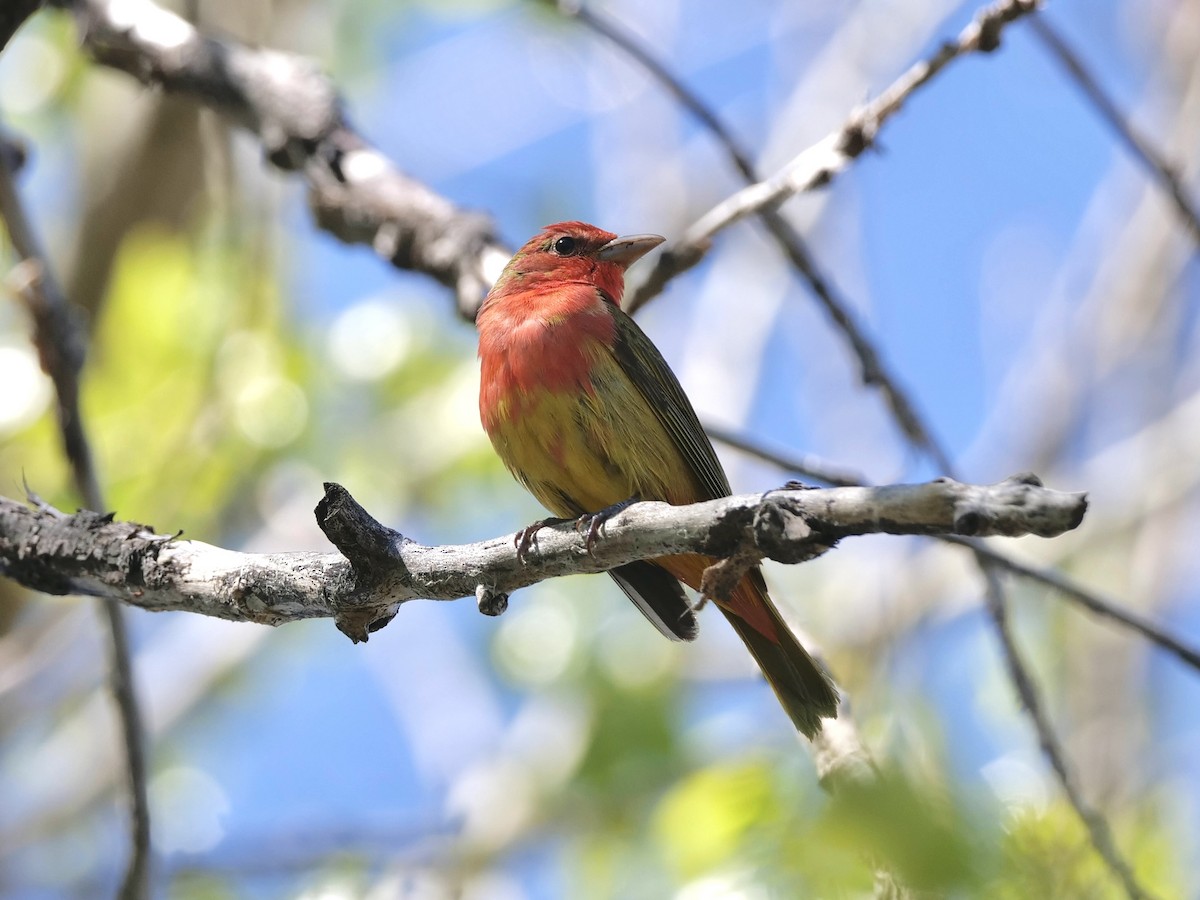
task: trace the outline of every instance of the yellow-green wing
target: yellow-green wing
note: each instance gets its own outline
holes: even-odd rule
[[[658,350],[633,319],[613,303],[613,314],[616,324],[616,340],[614,351],[618,364],[643,395],[684,459],[691,468],[698,486],[705,494],[691,499],[698,501],[727,496],[731,493],[727,478],[690,402],[677,379]]]

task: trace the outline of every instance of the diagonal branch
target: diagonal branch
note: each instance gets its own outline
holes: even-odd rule
[[[747,157],[713,113],[632,38],[572,0],[558,5],[627,52],[659,79],[722,142],[735,167],[751,184],[710,211],[688,230],[680,244],[662,254],[649,280],[631,295],[628,307],[631,312],[660,292],[670,278],[698,263],[718,231],[753,213],[762,220],[847,339],[860,362],[863,382],[881,388],[894,418],[910,442],[927,453],[948,474],[953,471],[948,455],[932,435],[895,379],[887,373],[873,345],[818,269],[800,238],[778,212],[778,206],[794,194],[826,184],[871,145],[887,118],[899,110],[910,95],[954,59],[971,51],[989,52],[998,46],[1001,29],[1010,22],[1037,9],[1039,0],[1007,0],[985,9],[954,43],[947,43],[930,59],[913,67],[875,101],[856,113],[842,128],[808,150],[766,182],[757,180]],[[1027,704],[1034,727],[1067,796],[1091,834],[1097,848],[1133,895],[1138,889],[1112,842],[1105,822],[1099,815],[1080,803],[1064,761],[1050,752],[1057,742],[1047,718]],[[995,622],[1011,676],[1022,694],[1033,685],[1017,680],[1025,673],[1015,645],[1003,631],[1004,624],[997,618]],[[987,555],[979,542],[970,542],[978,565],[988,576]],[[1003,589],[989,577],[989,600],[994,604],[1004,604]]]
[[[510,255],[496,236],[489,217],[465,210],[400,170],[350,125],[334,86],[312,61],[293,55],[202,35],[191,23],[147,0],[56,0],[74,12],[82,30],[84,46],[96,62],[131,74],[146,84],[194,98],[258,137],[268,160],[281,170],[299,172],[308,184],[309,203],[318,226],[347,243],[365,243],[393,266],[430,275],[456,292],[459,313],[470,320]]]
[[[858,362],[862,382],[881,391],[897,423],[912,444],[926,452],[944,474],[953,474],[952,464],[913,402],[884,363],[882,356],[830,278],[822,272],[802,236],[774,206],[767,206],[754,212],[793,266],[807,282],[814,296],[849,344]],[[730,162],[747,184],[752,185],[760,180],[748,154],[713,110],[631,35],[577,0],[559,0],[559,9],[614,44],[647,70],[708,130],[725,150]],[[638,291],[630,297],[627,309],[632,313],[654,296]]]
[[[809,456],[795,456],[787,452],[766,447],[762,443],[710,422],[705,422],[702,427],[710,439],[775,466],[785,472],[811,478],[832,486],[867,486],[870,482],[859,472]]]
[[[9,279],[12,289],[25,302],[33,322],[33,339],[42,367],[54,384],[57,398],[57,417],[65,455],[77,490],[86,507],[102,510],[104,503],[79,405],[79,376],[84,360],[84,339],[72,309],[49,270],[45,256],[15,186],[16,162],[21,154],[13,151],[8,141],[0,137],[0,213],[19,261]],[[101,605],[108,632],[109,683],[117,711],[124,746],[127,782],[131,805],[131,852],[119,894],[121,900],[139,900],[149,895],[150,827],[142,717],[134,682],[128,635],[122,607],[114,598],[105,598]]]
[[[972,551],[986,583],[985,602],[991,616],[1010,678],[1032,723],[1039,742],[1069,802],[1084,825],[1095,848],[1124,886],[1128,895],[1134,898],[1146,896],[1116,847],[1106,820],[1083,800],[1049,719],[1041,705],[1036,686],[1021,656],[1008,623],[1005,593],[996,573],[999,568],[1049,585],[1094,613],[1111,619],[1134,630],[1191,665],[1200,667],[1200,653],[1153,623],[1082,587],[1060,573],[1026,566],[976,539],[942,534],[939,539],[966,547]],[[744,438],[728,436],[709,428],[710,436],[742,451],[792,471],[801,471],[802,465]]]
[[[70,515],[0,497],[0,573],[33,589],[53,594],[76,593],[108,597],[151,610],[184,610],[227,619],[273,624],[315,617],[334,617],[339,627],[357,641],[387,621],[402,603],[418,598],[449,600],[475,595],[492,615],[503,611],[507,593],[546,579],[569,574],[601,572],[637,560],[690,551],[724,559],[740,552],[787,563],[803,562],[827,551],[843,538],[867,533],[1055,536],[1078,526],[1086,510],[1086,495],[1048,490],[1032,475],[1017,475],[993,485],[977,486],[941,479],[924,484],[822,489],[786,489],[680,506],[648,501],[634,504],[605,522],[601,539],[588,552],[586,536],[571,523],[542,529],[526,558],[518,559],[512,534],[466,545],[424,546],[376,522],[341,486],[330,484],[317,510],[318,523],[342,553],[242,553],[155,534],[147,527],[86,511]]]
[[[1152,896],[1141,886],[1128,862],[1122,857],[1105,818],[1085,800],[1066,759],[1065,752],[1056,735],[1037,688],[1016,644],[1008,617],[1007,604],[997,574],[991,565],[984,562],[981,566],[986,580],[986,605],[1001,644],[1002,653],[1022,706],[1034,722],[1041,749],[1055,772],[1067,798],[1088,831],[1092,844],[1132,900],[1147,900]]]
[[[979,541],[946,535],[942,540],[968,547],[980,559],[1021,577],[1043,584],[1097,616],[1107,619],[1133,631],[1163,650],[1174,655],[1186,665],[1200,671],[1200,649],[1191,645],[1152,620],[1082,585],[1058,571],[1027,565],[1012,558]]]
[[[700,262],[707,253],[716,234],[736,222],[767,209],[775,208],[797,194],[827,185],[850,166],[863,152],[872,146],[886,121],[903,108],[909,97],[957,58],[976,52],[991,52],[999,46],[1001,33],[1008,24],[1036,10],[1041,0],[1004,0],[984,9],[956,40],[947,42],[927,60],[917,63],[874,100],[852,113],[841,127],[807,149],[772,176],[747,187],[725,199],[688,228],[681,240],[661,254],[649,279],[630,297],[629,307],[635,309],[660,292],[669,280]]]
[[[993,565],[1026,579],[1045,585],[1065,598],[1097,616],[1108,619],[1140,635],[1160,648],[1174,655],[1183,663],[1200,671],[1200,649],[1187,643],[1161,625],[1055,570],[1025,564],[981,540],[941,534],[937,539],[972,550],[979,562]],[[764,446],[759,442],[706,423],[705,432],[714,440],[778,467],[783,471],[816,478],[826,483],[846,486],[869,484],[862,476],[825,463],[804,458],[797,458]]]
[[[1068,73],[1102,118],[1142,165],[1148,170],[1171,199],[1186,229],[1194,241],[1200,244],[1200,212],[1182,181],[1178,169],[1159,152],[1150,141],[1136,131],[1079,56],[1043,16],[1035,16],[1030,20],[1033,32],[1056,60]]]

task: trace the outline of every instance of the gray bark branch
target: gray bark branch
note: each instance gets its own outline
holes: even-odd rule
[[[243,553],[156,534],[148,527],[89,512],[66,515],[47,507],[0,498],[0,574],[44,593],[101,595],[150,610],[182,610],[229,619],[276,625],[305,618],[330,617],[356,642],[387,622],[402,603],[418,598],[448,600],[475,595],[485,613],[503,612],[509,592],[560,575],[601,572],[635,560],[691,551],[721,558],[742,552],[787,563],[803,562],[825,552],[843,538],[866,533],[1055,536],[1078,526],[1088,506],[1085,494],[1048,490],[1033,476],[1022,474],[988,486],[966,485],[947,479],[914,485],[781,490],[719,499],[687,506],[647,502],[634,504],[605,523],[601,538],[588,553],[584,536],[572,523],[544,528],[524,561],[518,559],[512,534],[465,545],[425,546],[377,522],[339,485],[329,485],[316,511],[319,524],[342,553]]]
[[[309,202],[316,224],[344,242],[366,244],[393,266],[427,274],[456,291],[459,312],[470,320],[510,255],[496,235],[489,216],[464,209],[400,170],[350,125],[335,87],[313,61],[291,54],[204,35],[184,19],[146,0],[57,0],[73,12],[80,25],[85,49],[97,63],[127,72],[148,85],[196,99],[257,136],[269,161],[279,169],[298,172],[307,182]]]

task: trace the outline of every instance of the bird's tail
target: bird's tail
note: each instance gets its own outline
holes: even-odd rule
[[[760,596],[754,599],[765,606],[777,634],[773,637],[765,634],[737,613],[736,608],[721,606],[722,610],[753,656],[783,707],[799,731],[811,739],[821,730],[821,718],[836,718],[838,699],[832,680],[822,667],[805,649],[789,629],[767,594],[760,574],[756,571],[745,578],[734,592],[735,604],[739,593],[754,591]]]
[[[835,686],[826,671],[805,649],[791,631],[769,597],[761,573],[755,568],[743,578],[727,601],[718,604],[758,664],[781,704],[799,731],[811,739],[820,731],[822,718],[836,718],[838,698]],[[701,557],[674,557],[657,561],[679,578],[697,588],[704,566],[710,562]],[[699,572],[692,571],[698,562]]]

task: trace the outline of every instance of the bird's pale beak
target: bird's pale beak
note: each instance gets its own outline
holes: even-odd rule
[[[597,255],[600,260],[616,263],[626,268],[650,251],[664,242],[665,238],[659,235],[648,234],[617,237],[600,248]]]

